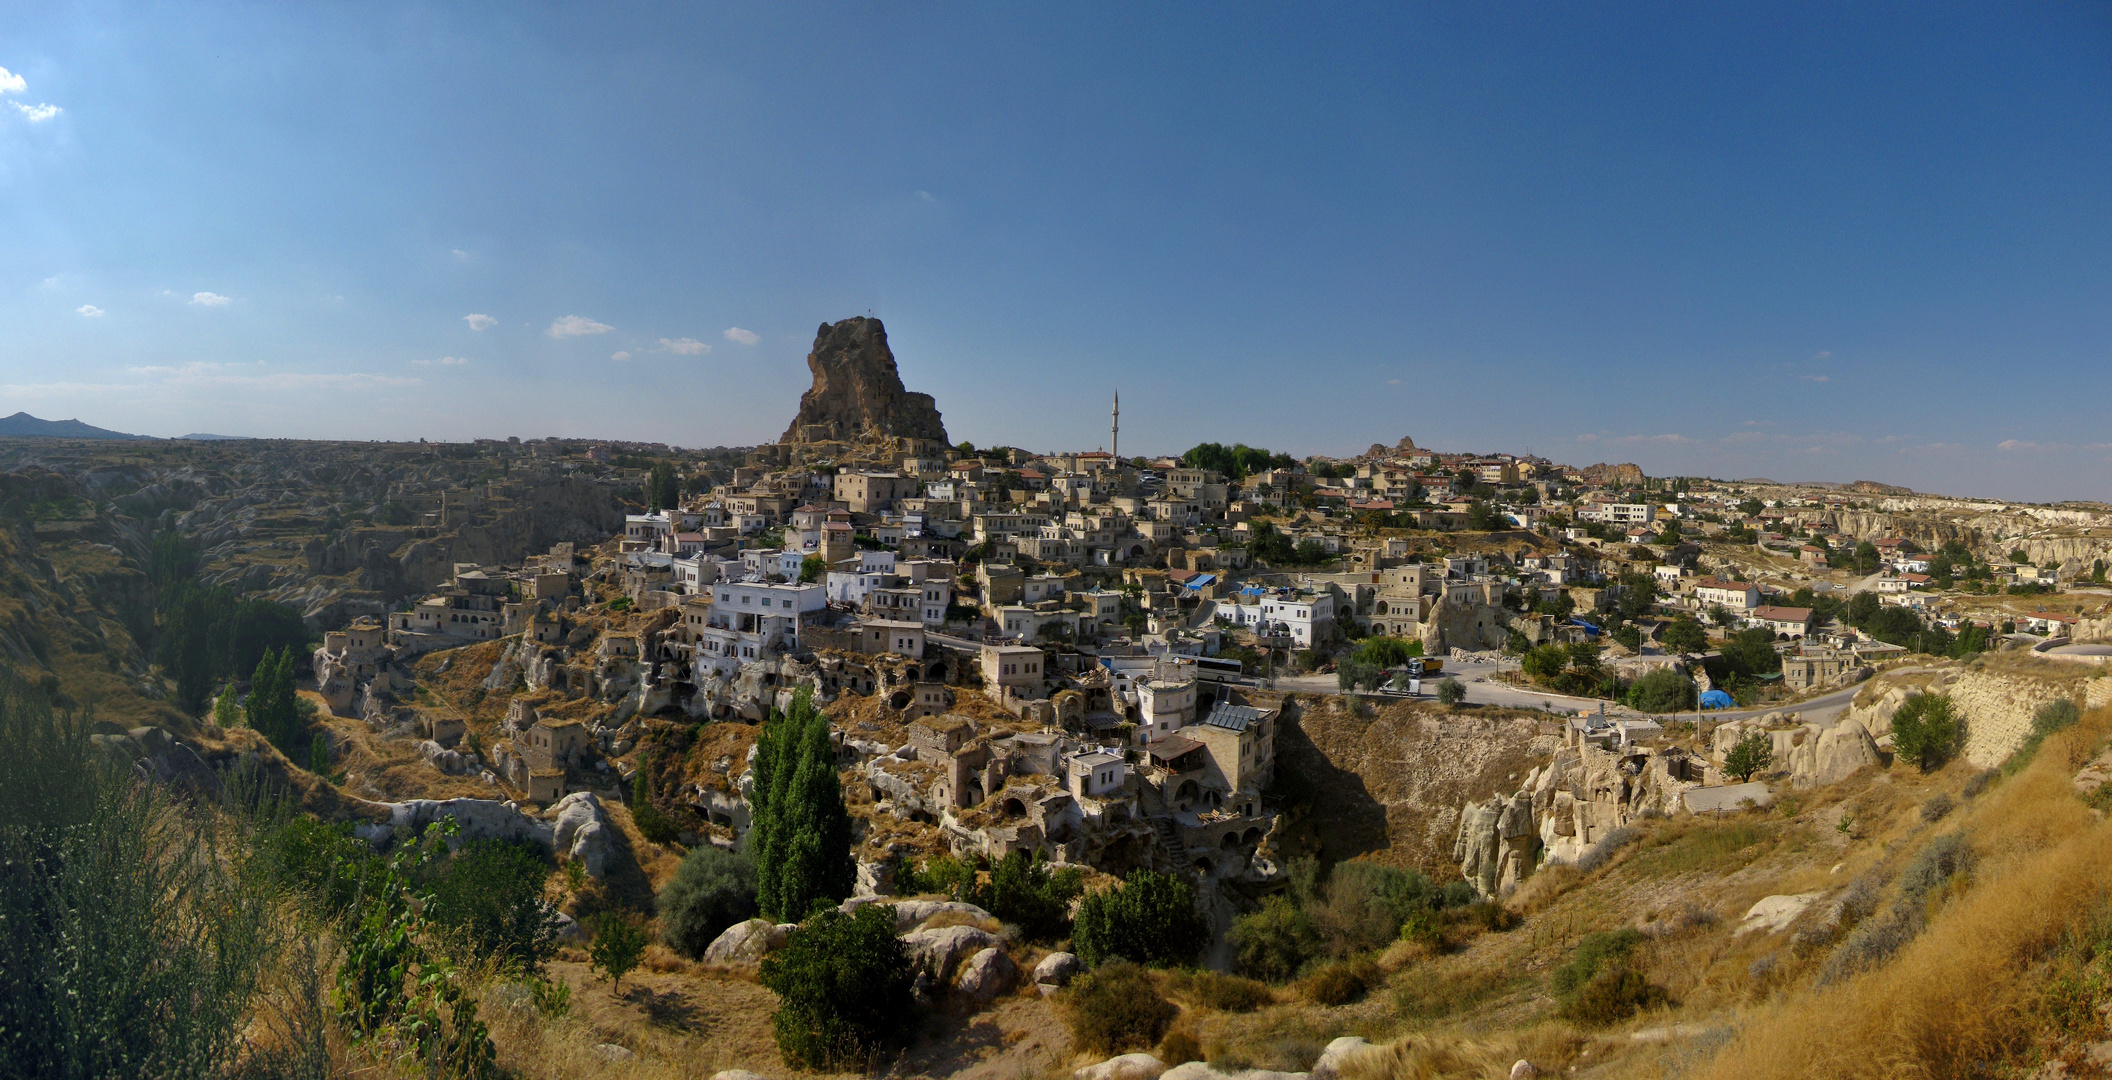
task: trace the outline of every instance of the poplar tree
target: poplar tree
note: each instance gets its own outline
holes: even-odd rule
[[[759,738],[751,800],[754,811],[750,837],[756,862],[759,906],[766,913],[786,921],[802,918],[820,901],[832,903],[852,894],[857,868],[851,853],[852,828],[836,768],[827,719],[813,704],[808,691],[801,690],[786,711],[772,711]]]

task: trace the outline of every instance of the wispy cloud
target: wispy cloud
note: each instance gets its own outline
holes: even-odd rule
[[[231,304],[231,297],[208,291],[201,291],[193,294],[188,303],[195,306],[212,307],[223,307]]]
[[[1814,359],[1827,359],[1831,358],[1832,354],[1829,350],[1820,350],[1814,354]]]
[[[628,361],[632,358],[632,354],[627,351],[617,351],[611,355],[610,360],[619,362]]]
[[[103,317],[106,314],[104,310],[92,304],[84,304],[76,309],[76,313],[82,317],[93,318]]]
[[[10,71],[4,67],[0,67],[0,94],[11,93],[18,93],[26,90],[26,80],[21,76]]]
[[[724,331],[724,336],[727,340],[746,345],[753,345],[759,342],[759,334],[737,327],[731,327]]]
[[[660,338],[658,344],[661,350],[683,355],[701,355],[711,352],[711,346],[698,340],[686,337],[678,339]]]
[[[147,386],[231,386],[286,390],[317,388],[355,389],[422,385],[421,378],[358,372],[313,372],[271,371],[263,362],[240,364],[194,361],[179,365],[152,365],[129,367],[126,371],[145,380]]]
[[[930,203],[935,203],[937,200],[928,190],[919,190],[915,193],[921,200]]]
[[[461,249],[451,249],[451,254],[459,260],[466,260],[471,257],[469,252]]]
[[[554,338],[566,338],[605,333],[615,329],[611,326],[579,315],[566,315],[555,320],[545,333]]]
[[[489,315],[473,313],[462,317],[472,330],[480,331],[494,325],[498,321]]]
[[[1830,376],[1826,375],[1807,375],[1800,377],[1806,381],[1812,381],[1818,383],[1826,383],[1830,382]]]
[[[1996,445],[1996,449],[2008,452],[2031,452],[2058,449],[2053,445],[2030,441],[2014,439],[2006,439]]]
[[[414,365],[425,366],[457,366],[469,363],[465,358],[450,356],[444,356],[436,359],[420,359],[411,361]]]
[[[52,119],[63,111],[60,107],[46,103],[33,105],[17,102],[10,102],[9,104],[31,123],[41,123]]]

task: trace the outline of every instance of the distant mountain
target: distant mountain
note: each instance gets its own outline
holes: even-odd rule
[[[25,412],[19,412],[0,420],[0,437],[44,437],[105,440],[148,440],[154,437],[122,433],[88,425],[76,419],[57,421],[43,420]]]
[[[204,441],[222,441],[249,440],[255,438],[250,436],[210,434],[206,433],[192,433],[174,437],[179,440]]]

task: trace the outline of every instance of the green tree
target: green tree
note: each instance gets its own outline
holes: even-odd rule
[[[620,993],[620,979],[636,968],[642,960],[649,939],[646,931],[639,921],[620,912],[605,911],[589,919],[594,935],[589,947],[590,966],[612,980],[612,992]]]
[[[231,728],[241,726],[243,722],[243,715],[232,681],[225,683],[214,701],[213,712],[213,723],[223,728]]]
[[[814,705],[809,691],[801,689],[787,710],[771,712],[759,737],[752,795],[753,813],[750,840],[755,852],[759,905],[764,913],[783,919],[804,915],[817,901],[836,902],[850,895],[855,883],[856,865],[851,853],[852,827],[837,774],[827,718]]]
[[[1617,580],[1619,588],[1615,600],[1615,610],[1622,619],[1634,620],[1648,613],[1655,605],[1659,597],[1658,585],[1654,574],[1629,570],[1619,574]]]
[[[1848,602],[1844,619],[1850,626],[1861,628],[1865,626],[1876,616],[1883,606],[1877,594],[1869,591],[1859,591],[1851,596]]]
[[[646,497],[649,511],[654,513],[679,507],[679,485],[673,466],[665,462],[657,462],[649,470],[646,485]]]
[[[1963,745],[1965,730],[1964,721],[1947,695],[1920,693],[1909,696],[1893,715],[1892,726],[1895,754],[1901,759],[1914,761],[1925,774],[1939,769],[1953,757]]]
[[[759,980],[780,997],[772,1026],[785,1064],[798,1069],[844,1071],[863,1064],[874,1051],[904,1042],[913,1030],[913,971],[907,950],[895,933],[894,908],[869,904],[850,916],[831,909],[817,913],[791,934],[784,947],[763,960]]]
[[[262,734],[283,753],[291,757],[302,733],[294,681],[292,648],[288,647],[275,655],[268,651],[259,660],[251,681],[250,693],[245,704],[245,716],[248,726]]]
[[[1630,686],[1626,700],[1629,706],[1645,712],[1667,713],[1691,710],[1696,706],[1697,694],[1695,683],[1686,676],[1667,667],[1643,675]]]
[[[1070,904],[1083,890],[1084,870],[1075,866],[1052,871],[1039,855],[1017,850],[1009,853],[990,870],[987,882],[978,883],[971,892],[971,901],[1004,922],[1019,926],[1031,941],[1061,941],[1071,930]]]
[[[1659,545],[1669,547],[1677,545],[1681,539],[1681,528],[1677,519],[1666,521],[1663,527],[1653,542]]]
[[[744,852],[729,851],[707,844],[690,851],[667,886],[655,898],[663,944],[691,960],[700,959],[711,943],[729,927],[757,915],[755,864]]]
[[[1235,918],[1229,934],[1238,970],[1250,976],[1276,983],[1289,982],[1320,950],[1320,937],[1312,920],[1300,906],[1284,896],[1266,897],[1260,910]]]
[[[1709,646],[1706,631],[1689,616],[1679,616],[1662,631],[1662,641],[1668,650],[1686,653],[1703,651]]]
[[[1185,881],[1168,874],[1139,869],[1117,887],[1085,895],[1074,919],[1072,942],[1078,957],[1091,967],[1117,957],[1149,966],[1177,966],[1191,964],[1209,940],[1208,926],[1196,909],[1193,892]]]
[[[478,838],[463,845],[431,888],[429,915],[435,923],[461,932],[478,957],[498,957],[504,967],[534,972],[554,953],[561,924],[557,910],[543,899],[544,886],[550,872],[549,858],[541,847],[533,843]]]
[[[802,583],[813,583],[823,581],[829,570],[829,566],[826,560],[819,555],[808,555],[802,560],[798,579]]]
[[[1535,647],[1526,654],[1521,663],[1522,669],[1528,676],[1545,681],[1560,677],[1569,664],[1569,651],[1559,644],[1546,644]]]
[[[1504,519],[1485,502],[1478,499],[1469,501],[1466,526],[1468,530],[1482,532],[1491,531],[1502,527]]]
[[[1872,541],[1864,540],[1856,544],[1852,556],[1855,568],[1859,573],[1868,574],[1876,572],[1879,565],[1879,554]]]
[[[2028,555],[2022,548],[2012,550],[2009,554],[2009,558],[2010,562],[2020,565],[2027,565],[2031,562]]]
[[[1772,762],[1772,738],[1765,732],[1756,729],[1745,732],[1733,746],[1725,760],[1725,771],[1742,782],[1749,781],[1752,776],[1768,768]]]
[[[1436,698],[1440,704],[1451,706],[1464,702],[1467,692],[1465,686],[1456,678],[1448,677],[1439,681],[1436,686]]]

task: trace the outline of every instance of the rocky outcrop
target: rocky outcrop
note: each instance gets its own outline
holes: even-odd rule
[[[127,730],[109,721],[98,721],[90,736],[91,744],[113,764],[130,767],[135,776],[197,795],[218,797],[223,791],[220,775],[189,746],[172,738],[161,727],[143,726]]]
[[[554,816],[552,847],[580,865],[589,876],[598,879],[602,877],[613,851],[613,826],[609,823],[596,795],[590,792],[577,792],[564,797],[552,808]]]
[[[1462,875],[1485,896],[1499,896],[1515,887],[1531,871],[1539,845],[1529,796],[1522,793],[1515,797],[1496,796],[1484,804],[1470,804],[1462,814],[1453,857],[1459,861]]]
[[[1578,861],[1612,832],[1646,813],[1668,813],[1680,807],[1681,794],[1697,787],[1707,775],[1706,763],[1677,747],[1606,750],[1587,743],[1559,750],[1547,764],[1531,769],[1515,796],[1497,796],[1484,803],[1469,803],[1462,813],[1454,848],[1464,876],[1485,896],[1498,897],[1512,889],[1539,864]]]
[[[1071,979],[1085,970],[1083,964],[1074,954],[1066,952],[1056,952],[1046,955],[1036,966],[1033,973],[1036,986],[1044,996],[1048,996],[1068,984]]]
[[[1003,947],[993,946],[978,951],[963,965],[956,986],[962,994],[973,1000],[988,1001],[1011,989],[1016,984],[1019,968]]]
[[[796,927],[792,924],[773,924],[763,919],[751,919],[729,927],[707,947],[702,959],[705,963],[719,965],[739,965],[758,964],[765,955],[782,947]]]
[[[896,437],[947,442],[947,436],[933,398],[927,394],[906,392],[879,318],[855,317],[820,327],[807,361],[814,385],[802,395],[799,412],[780,440],[781,444],[852,440],[870,432]]]
[[[1881,766],[1883,759],[1873,735],[1852,716],[1844,716],[1830,727],[1795,722],[1797,714],[1770,713],[1760,717],[1728,722],[1714,729],[1709,740],[1712,758],[1720,765],[1734,746],[1749,732],[1760,731],[1769,736],[1772,753],[1771,772],[1787,773],[1794,787],[1803,788],[1836,784],[1867,766]],[[1890,710],[1883,714],[1889,720]]]
[[[1123,1055],[1092,1065],[1079,1068],[1073,1071],[1074,1080],[1154,1080],[1167,1070],[1165,1064],[1152,1054],[1138,1052]]]
[[[994,935],[972,926],[955,925],[916,931],[903,936],[902,941],[914,959],[928,963],[931,974],[942,984],[950,982],[956,970],[965,958],[1002,943]]]
[[[1454,648],[1475,651],[1501,647],[1508,639],[1512,613],[1499,605],[1440,596],[1423,622],[1420,637],[1425,655],[1442,656]]]

